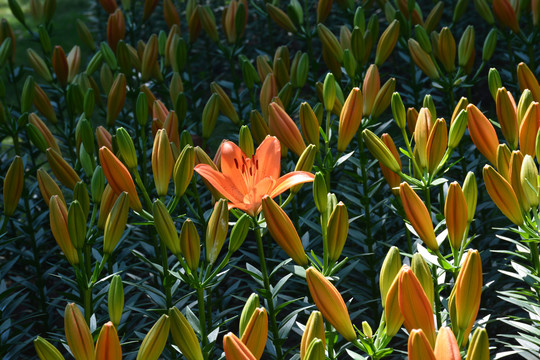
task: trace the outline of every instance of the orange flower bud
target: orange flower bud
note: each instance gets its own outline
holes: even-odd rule
[[[292,222],[282,208],[273,200],[269,196],[265,195],[262,200],[262,208],[269,232],[278,245],[298,264],[304,267],[308,265],[308,260],[302,245],[301,240]]]
[[[164,0],[163,5],[164,18],[166,23],[169,28],[172,28],[174,24],[175,25],[180,26],[180,18],[176,8],[172,0]]]
[[[73,189],[77,183],[82,180],[80,178],[71,166],[63,159],[62,155],[57,152],[54,149],[50,148],[47,151],[47,156],[48,162],[54,174],[59,181],[68,188]]]
[[[74,358],[84,360],[94,360],[94,344],[91,332],[81,312],[75,303],[71,303],[66,306],[64,316],[64,322],[66,339]]]
[[[414,134],[415,144],[415,151],[417,154],[417,159],[420,167],[423,169],[427,168],[428,164],[428,160],[427,147],[430,135],[432,131],[433,125],[432,117],[428,108],[423,107],[418,114],[418,118],[416,124]]]
[[[449,327],[441,327],[438,333],[434,350],[434,353],[437,359],[454,360],[461,360],[461,356],[458,344],[454,334]]]
[[[424,203],[407,182],[403,182],[400,186],[400,195],[407,218],[419,236],[428,248],[434,251],[438,251],[438,246],[433,227],[431,217]]]
[[[338,136],[337,150],[341,152],[345,151],[347,147],[356,134],[361,123],[362,119],[362,94],[359,88],[355,87],[351,91],[345,102],[341,111],[339,123]]]
[[[53,195],[57,195],[65,207],[66,203],[64,197],[60,189],[54,180],[46,171],[42,169],[38,169],[37,174],[37,179],[40,191],[47,206],[49,206],[50,199]]]
[[[128,193],[131,208],[137,211],[142,211],[142,205],[137,194],[133,180],[128,170],[116,156],[106,147],[100,147],[99,154],[100,162],[107,180],[109,184],[114,191],[118,195],[124,191]]]
[[[262,307],[255,310],[250,319],[241,337],[241,340],[255,357],[256,359],[260,359],[263,354],[266,345],[268,333],[268,316],[266,310]]]
[[[477,250],[470,249],[467,254],[464,262],[461,267],[449,300],[449,310],[454,330],[463,335],[463,339],[462,346],[466,345],[470,333],[478,312],[480,304],[483,280],[482,277],[482,267],[480,255]]]
[[[467,111],[468,119],[467,123],[472,141],[473,141],[480,153],[485,157],[493,164],[497,164],[497,149],[499,142],[494,127],[480,110],[474,104],[469,104],[467,107]]]
[[[95,360],[122,360],[122,352],[120,343],[117,332],[113,324],[110,320],[102,327],[98,338],[96,343],[95,354]]]
[[[433,173],[437,168],[443,158],[447,148],[448,140],[448,136],[447,132],[446,123],[444,119],[438,119],[433,126],[428,141],[426,149],[427,155],[428,164],[427,169],[429,173]]]
[[[400,273],[399,282],[399,291],[398,298],[399,304],[404,320],[404,325],[410,333],[414,329],[422,329],[432,348],[435,344],[436,337],[435,330],[435,326],[432,307],[420,283],[410,267],[404,267]]]
[[[23,190],[24,184],[24,167],[23,162],[20,156],[15,156],[10,166],[9,167],[4,180],[3,190],[4,204],[4,212],[5,216],[12,216],[16,209]]]
[[[216,22],[215,17],[210,6],[206,5],[199,5],[197,9],[202,28],[203,28],[208,35],[211,40],[215,42],[219,42],[219,36],[217,30]]]
[[[67,79],[68,83],[71,83],[78,72],[80,67],[81,57],[80,47],[78,46],[74,46],[70,51],[67,56],[68,70],[68,77]]]
[[[380,78],[378,69],[377,65],[371,64],[366,72],[362,88],[363,100],[363,109],[362,113],[364,116],[368,116],[371,114],[374,103],[378,93],[380,89]]]
[[[227,360],[257,360],[257,358],[253,355],[245,344],[232,333],[230,332],[223,337],[223,343],[226,359]]]
[[[418,117],[419,115],[418,111],[414,108],[413,109],[412,107],[407,109],[406,117],[407,127],[410,135],[412,135],[415,131],[416,126]]]
[[[102,230],[104,229],[106,222],[113,206],[118,198],[118,195],[114,191],[109,184],[107,184],[102,194],[100,205],[100,210],[98,220],[98,228]]]
[[[319,271],[311,266],[306,272],[306,279],[310,293],[318,309],[323,315],[346,340],[351,342],[357,339],[355,331],[352,325],[346,305],[342,297],[339,292],[331,282],[324,277]]]
[[[400,329],[404,321],[403,315],[399,306],[399,273],[398,273],[391,284],[386,295],[385,302],[384,311],[386,327],[386,334],[389,338],[395,336]],[[403,269],[406,265],[401,268]]]
[[[302,336],[300,347],[300,359],[305,360],[306,353],[309,346],[314,339],[318,339],[322,340],[323,348],[327,347],[326,346],[325,335],[324,320],[321,312],[317,311],[313,311],[310,316],[306,324],[304,332]]]
[[[329,257],[329,261],[334,262],[338,260],[341,254],[348,235],[349,225],[349,218],[346,206],[340,201],[333,210],[329,218],[327,228],[327,237]]]
[[[532,93],[534,101],[540,102],[540,86],[534,74],[530,69],[525,63],[521,62],[517,68],[517,77],[520,89],[522,92],[526,89],[529,89]]]
[[[516,225],[521,225],[524,221],[523,215],[516,195],[509,182],[504,179],[494,168],[487,164],[483,169],[483,176],[487,191],[493,201],[505,216]]]
[[[520,29],[516,13],[509,0],[493,0],[493,12],[498,21],[504,26],[509,28],[516,34],[520,32]]]
[[[211,86],[212,92],[218,94],[219,104],[219,108],[221,112],[237,125],[240,121],[238,114],[235,109],[230,98],[221,86],[215,82],[212,82],[210,86]]]
[[[114,12],[117,8],[118,6],[116,2],[116,0],[99,0],[100,3],[103,8],[106,12],[110,14]]]
[[[129,195],[123,191],[118,197],[111,208],[106,220],[104,229],[103,246],[103,252],[106,254],[112,254],[119,241],[120,241],[126,227],[129,211]]]
[[[516,149],[518,144],[518,129],[516,104],[510,92],[503,88],[498,89],[496,97],[496,105],[497,115],[501,129],[501,130],[511,149]]]
[[[448,233],[449,241],[453,249],[460,249],[465,236],[468,220],[467,204],[462,190],[460,186],[457,182],[453,182],[449,187],[445,203],[444,211]]]
[[[199,235],[195,226],[193,222],[189,219],[187,219],[182,226],[180,236],[180,243],[181,251],[185,259],[188,266],[191,271],[196,271],[199,265],[200,255],[200,240]]]
[[[98,126],[96,129],[96,137],[97,143],[99,148],[103,147],[107,147],[108,149],[112,151],[113,150],[112,141],[112,135],[102,126]]]
[[[235,26],[236,14],[238,7],[238,1],[232,0],[229,5],[225,7],[222,16],[222,26],[229,44],[233,44],[237,39],[236,27]]]
[[[428,340],[425,333],[422,329],[413,329],[410,333],[409,337],[408,346],[408,356],[409,360],[437,360],[437,359],[432,349],[432,345]]]
[[[126,97],[127,89],[127,84],[125,75],[123,73],[119,73],[116,77],[110,89],[108,94],[107,105],[107,125],[112,126],[120,113],[124,105]]]
[[[290,149],[299,156],[302,154],[306,147],[299,130],[295,123],[285,111],[285,110],[275,103],[271,103],[268,107],[269,117],[269,127],[271,134],[276,136],[286,147]]]
[[[536,136],[540,127],[540,108],[539,103],[535,101],[528,108],[523,118],[522,122],[520,126],[519,135],[519,143],[521,152],[525,155],[529,155],[534,157],[536,153]]]
[[[58,195],[53,195],[50,199],[49,207],[50,209],[50,220],[51,230],[56,241],[62,251],[68,260],[72,265],[77,265],[79,262],[77,251],[73,245],[70,238],[67,223],[68,217],[68,213],[65,205]]]
[[[124,15],[121,9],[117,9],[109,16],[107,24],[107,41],[114,52],[116,52],[117,45],[120,40],[125,38],[126,30],[125,20]]]
[[[509,173],[510,165],[510,161],[512,153],[506,144],[500,144],[497,149],[497,170],[504,178],[508,180],[510,179],[508,175]]]
[[[69,68],[66,55],[64,51],[61,46],[55,46],[53,51],[52,64],[53,69],[56,75],[58,81],[62,87],[66,87],[68,82]]]

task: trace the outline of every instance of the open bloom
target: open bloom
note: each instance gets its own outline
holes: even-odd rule
[[[269,135],[260,145],[252,157],[248,158],[237,145],[229,141],[224,142],[221,147],[221,172],[217,171],[207,164],[200,164],[195,167],[195,171],[211,184],[216,190],[229,200],[229,208],[237,208],[253,216],[261,212],[261,205],[263,196],[267,195],[274,198],[295,185],[313,181],[315,175],[302,171],[295,171],[280,177],[281,153],[280,141],[275,137]]]

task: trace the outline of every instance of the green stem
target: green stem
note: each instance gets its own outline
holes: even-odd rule
[[[170,278],[168,263],[168,257],[167,250],[166,246],[162,240],[161,243],[161,254],[163,270],[163,286],[165,290],[166,301],[167,307],[168,308],[172,307],[171,284],[169,284]]]
[[[434,290],[434,295],[435,309],[434,309],[436,316],[437,324],[437,328],[438,330],[441,326],[442,322],[440,310],[441,306],[441,303],[439,293],[439,287],[437,277],[437,265],[433,264],[432,267],[432,271]]]
[[[201,347],[204,349],[207,343],[206,317],[205,303],[204,296],[204,288],[200,287],[197,290],[198,303],[199,313],[199,319],[201,335]],[[207,354],[204,350],[203,352],[203,356],[205,360],[209,358]]]
[[[264,297],[267,301],[268,310],[268,314],[270,318],[270,326],[273,336],[273,340],[276,351],[276,360],[282,360],[283,358],[280,340],[279,335],[279,331],[276,319],[276,311],[275,313],[273,298],[268,274],[267,270],[261,231],[255,218],[253,218],[253,222],[255,226],[254,230],[256,239],[261,271],[263,277],[264,289]]]

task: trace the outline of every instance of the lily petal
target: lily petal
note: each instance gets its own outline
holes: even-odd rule
[[[259,146],[256,151],[252,161],[255,161],[258,171],[253,182],[256,184],[266,177],[270,177],[274,179],[278,179],[280,175],[281,157],[281,145],[278,139],[273,136],[267,136]]]
[[[272,190],[269,197],[273,198],[279,195],[287,190],[292,187],[296,185],[309,182],[313,182],[314,178],[314,175],[310,173],[302,171],[295,171],[285,175],[281,177],[276,181]]]
[[[246,194],[248,193],[247,186],[245,181],[244,176],[241,170],[242,166],[245,161],[245,156],[240,148],[235,144],[229,141],[225,141],[221,146],[221,169],[223,174],[228,177],[235,180],[235,184],[242,193]]]
[[[199,164],[194,169],[197,173],[205,179],[219,192],[228,199],[233,202],[238,203],[242,203],[244,195],[234,185],[238,179],[231,179],[227,176],[215,170],[210,166],[206,164]]]

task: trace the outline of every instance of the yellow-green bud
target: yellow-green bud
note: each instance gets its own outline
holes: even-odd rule
[[[309,345],[306,351],[305,356],[302,360],[324,360],[325,358],[325,349],[324,344],[322,340],[317,338],[314,338]]]
[[[238,250],[245,240],[249,231],[251,222],[249,215],[243,214],[232,228],[229,243],[229,248],[228,250],[230,254]]]
[[[335,102],[336,96],[336,82],[333,73],[327,73],[323,85],[323,97],[324,105],[327,111],[332,111]]]
[[[482,53],[482,59],[485,63],[486,62],[491,59],[496,48],[497,44],[497,34],[498,30],[494,27],[488,34],[484,42]]]
[[[114,52],[106,42],[102,42],[100,46],[100,50],[102,55],[103,55],[103,58],[107,64],[113,71],[117,69],[118,66],[116,58]]]
[[[328,221],[327,230],[328,254],[330,262],[334,262],[338,260],[344,247],[348,235],[349,225],[349,218],[346,206],[341,202],[339,202],[331,214]]]
[[[458,46],[458,65],[461,67],[465,67],[468,63],[473,53],[475,40],[475,33],[473,25],[469,25],[463,33]]]
[[[380,138],[369,129],[365,129],[362,134],[362,136],[367,147],[374,157],[391,170],[397,173],[401,173],[401,168],[399,164],[388,147],[386,145]]]
[[[123,312],[124,304],[124,292],[122,280],[120,275],[114,275],[111,281],[108,292],[108,306],[109,318],[116,328],[118,328],[121,318]]]
[[[219,109],[221,113],[228,117],[233,123],[238,124],[240,121],[238,114],[232,103],[231,99],[220,85],[213,81],[210,86],[213,93],[217,94],[219,101]]]
[[[403,102],[399,93],[395,91],[392,95],[391,102],[392,113],[397,125],[400,129],[404,129],[406,126],[406,111]]]
[[[429,108],[428,109],[432,118],[434,122],[437,117],[436,108],[434,103],[433,98],[430,94],[426,94],[423,100],[423,107]]]
[[[413,272],[416,276],[422,287],[431,305],[434,306],[434,291],[433,280],[431,272],[427,264],[422,256],[418,252],[412,256],[411,267]]]
[[[176,307],[169,309],[170,325],[170,330],[173,341],[180,350],[187,360],[203,360],[203,356],[196,334],[186,318],[184,316]]]
[[[34,340],[34,346],[37,354],[40,360],[64,360],[64,358],[61,354],[59,350],[54,347],[51,343],[44,339],[39,336]]]
[[[448,137],[448,149],[454,149],[458,146],[460,141],[464,134],[467,127],[467,121],[468,117],[467,114],[467,110],[461,110],[458,115],[451,124]]]
[[[24,185],[24,167],[22,159],[20,156],[15,156],[6,174],[4,181],[3,189],[4,203],[4,216],[11,216],[15,211],[18,203],[21,196]]]
[[[260,307],[259,297],[256,293],[252,293],[246,301],[241,314],[239,324],[239,335],[241,338],[255,310]]]
[[[150,330],[144,339],[139,349],[136,360],[157,360],[160,356],[164,349],[168,338],[170,327],[170,318],[166,315],[162,315],[159,319]]]
[[[246,157],[251,158],[254,153],[255,153],[255,149],[252,136],[251,133],[249,129],[246,125],[244,125],[240,128],[239,137],[239,146],[240,148],[246,156]]]
[[[472,336],[468,349],[467,354],[467,358],[473,360],[490,360],[489,341],[487,332],[485,328],[476,328],[476,329]]]
[[[398,247],[392,246],[389,250],[383,262],[380,273],[379,282],[382,303],[383,307],[385,306],[387,294],[402,265],[400,253]]]
[[[25,81],[24,85],[23,86],[21,100],[21,113],[24,113],[29,111],[33,103],[34,90],[35,86],[32,76],[28,76]]]
[[[180,256],[181,252],[179,237],[174,223],[168,211],[166,206],[158,199],[153,203],[153,207],[154,225],[157,231],[160,238],[165,244],[170,251],[178,257]]]
[[[539,192],[538,177],[538,169],[534,161],[533,157],[529,155],[525,155],[522,165],[521,169],[520,178],[521,185],[524,193],[530,205],[530,206],[534,208],[538,206],[538,196]]]
[[[308,77],[309,71],[309,57],[307,53],[297,52],[293,60],[291,68],[290,80],[292,84],[295,88],[302,88],[306,83]]]
[[[200,240],[199,235],[195,226],[193,222],[188,218],[183,224],[181,229],[180,236],[180,245],[181,251],[184,257],[189,268],[192,272],[196,271],[198,267],[200,258]]]
[[[371,327],[367,321],[363,321],[362,324],[362,330],[364,334],[366,337],[371,339],[373,336],[373,331]]]
[[[473,172],[468,172],[463,185],[463,191],[467,205],[468,213],[468,222],[471,223],[474,218],[477,202],[477,183]]]
[[[45,81],[50,82],[52,81],[52,76],[49,69],[47,65],[41,56],[31,48],[27,48],[27,55],[30,63],[32,67]]]
[[[86,238],[86,217],[82,207],[80,203],[76,200],[71,203],[68,212],[68,218],[67,222],[69,235],[74,247],[80,251],[84,246]]]
[[[103,250],[105,254],[111,254],[121,238],[125,229],[129,212],[129,196],[127,192],[122,192],[115,202],[106,220],[104,232],[104,243]]]
[[[229,211],[228,210],[227,200],[221,198],[215,205],[211,216],[208,222],[205,241],[206,245],[206,260],[212,265],[217,259],[226,239],[228,230]]]
[[[214,93],[209,99],[205,106],[203,110],[202,117],[202,135],[204,139],[208,139],[215,128],[217,119],[219,114],[219,99],[218,95]]]
[[[313,186],[313,196],[315,204],[318,210],[322,215],[327,209],[327,197],[328,191],[324,176],[321,172],[317,172],[314,179]]]
[[[102,168],[98,165],[95,169],[92,178],[91,183],[91,187],[92,201],[98,205],[101,201],[102,196],[105,188],[105,177]]]
[[[180,197],[184,194],[186,190],[190,183],[191,179],[193,175],[193,171],[195,164],[195,154],[193,146],[189,145],[186,145],[178,157],[175,164],[173,171],[173,179],[175,186],[175,196]]]
[[[499,73],[497,69],[491,67],[488,73],[488,84],[489,90],[494,100],[496,100],[497,96],[498,89],[502,87],[502,81]]]

